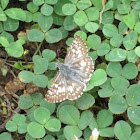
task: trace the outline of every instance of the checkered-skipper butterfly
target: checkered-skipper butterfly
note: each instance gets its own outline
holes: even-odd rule
[[[82,39],[78,36],[76,36],[72,44],[68,53],[65,58],[64,64],[59,62],[56,64],[59,69],[59,71],[54,79],[50,88],[45,96],[48,102],[52,102],[54,103],[63,101],[67,99],[70,100],[74,100],[78,98],[82,95],[84,90],[86,89],[86,85],[89,81],[93,71],[94,71],[94,67],[93,62],[90,56],[88,56],[88,50],[86,45]]]

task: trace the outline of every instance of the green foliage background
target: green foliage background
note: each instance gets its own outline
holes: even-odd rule
[[[56,53],[49,49],[41,49],[43,41],[44,42],[49,46],[48,43],[52,44],[67,39],[66,42],[67,46],[71,45],[73,39],[69,34],[82,36],[87,45],[89,50],[89,54],[92,58],[95,64],[95,70],[84,94],[82,97],[75,101],[65,101],[59,104],[52,104],[44,100],[42,93],[36,93],[32,95],[24,94],[20,97],[18,104],[21,110],[26,110],[27,114],[17,114],[5,125],[8,132],[0,133],[0,139],[12,140],[11,132],[15,132],[19,134],[25,134],[25,140],[32,140],[38,139],[47,140],[74,140],[74,135],[81,139],[88,140],[93,129],[96,128],[100,131],[100,139],[102,140],[108,137],[109,139],[130,140],[139,140],[140,136],[140,84],[139,79],[140,63],[139,59],[140,55],[140,0],[108,0],[103,3],[103,0],[33,0],[29,1],[23,0],[19,0],[20,4],[24,5],[24,9],[12,6],[12,0],[0,0],[0,47],[3,47],[9,56],[17,58],[17,61],[14,66],[22,71],[18,75],[22,82],[27,83],[33,82],[37,86],[42,88],[49,87],[54,76],[56,69],[55,65],[56,59]],[[36,50],[32,59],[33,65],[33,72],[30,64],[23,65],[18,59],[23,56],[26,57],[26,54],[31,53],[25,47],[27,43],[35,44]],[[16,31],[20,30],[23,23],[28,26],[28,32],[22,29],[19,35]]]

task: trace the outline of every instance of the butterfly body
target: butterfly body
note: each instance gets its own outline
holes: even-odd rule
[[[92,74],[94,70],[94,65],[92,60],[90,56],[88,56],[88,50],[86,45],[81,37],[77,36],[76,36],[65,58],[65,59],[64,63],[57,62],[56,66],[60,69],[59,70],[52,83],[50,88],[45,96],[48,102],[50,102],[55,103],[63,101],[67,99],[70,100],[74,100],[78,98],[82,95],[84,90],[86,89],[86,85],[89,81]]]
[[[62,75],[66,77],[67,78],[69,78],[80,83],[84,84],[84,80],[76,70],[72,68],[73,67],[69,64],[65,64],[58,62],[56,63],[58,64],[56,64],[60,71]]]

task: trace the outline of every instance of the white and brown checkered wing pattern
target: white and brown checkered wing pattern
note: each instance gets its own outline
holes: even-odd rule
[[[90,79],[91,75],[94,70],[94,67],[92,59],[88,56],[88,50],[86,45],[82,39],[78,36],[76,36],[65,59],[65,64],[72,68],[83,80],[83,82],[77,81],[79,80],[74,80],[72,79],[70,73],[68,77],[65,76],[59,71],[57,75],[54,79],[51,86],[46,95],[46,97],[47,101],[52,102],[54,103],[63,101],[67,99],[72,100],[74,100],[80,97],[83,93],[83,92],[86,88],[86,84]]]
[[[46,98],[48,102],[56,103],[57,102],[61,102],[65,100],[66,100],[67,92],[66,93],[67,88],[66,90],[67,87],[66,84],[66,80],[64,76],[59,72],[58,73],[54,79],[49,90],[48,89],[46,96],[45,94],[45,98]]]
[[[94,65],[92,60],[90,56],[88,56],[88,49],[85,43],[81,37],[77,36],[76,36],[73,42],[67,55],[65,59],[65,64],[69,64],[72,68],[76,70],[79,75],[80,73],[80,76],[84,79],[86,83],[89,81],[93,71],[94,71]]]
[[[67,99],[70,100],[74,100],[78,98],[83,94],[83,90],[85,89],[85,85],[84,84],[80,84],[77,82],[69,78],[64,77],[61,73],[58,72],[57,76],[54,79],[52,83],[50,88],[45,96],[47,101],[50,102],[54,103],[61,102]]]

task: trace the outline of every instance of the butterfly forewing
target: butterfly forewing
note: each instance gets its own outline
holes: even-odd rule
[[[90,79],[91,75],[94,70],[94,65],[92,60],[91,57],[88,56],[88,49],[86,45],[82,39],[80,38],[82,37],[76,36],[73,42],[67,55],[65,59],[65,63],[68,64],[79,73],[84,80],[88,82]]]
[[[66,65],[70,68],[72,72],[76,72],[80,77],[81,78],[79,79],[75,77],[75,78],[72,77],[72,73],[68,73],[67,78],[61,70],[60,69],[57,75],[54,79],[51,86],[46,95],[46,97],[47,101],[55,103],[55,102],[59,102],[63,101],[67,99],[72,100],[74,100],[80,97],[83,93],[83,92],[86,88],[86,84],[90,79],[91,75],[94,70],[94,67],[92,59],[88,56],[88,50],[86,45],[82,39],[78,36],[76,36],[66,56],[65,60],[64,65]],[[81,81],[79,80],[82,79],[84,79]]]
[[[88,52],[86,44],[84,42],[81,38],[82,37],[76,36],[73,42],[72,41],[72,45],[70,47],[68,54],[66,55],[65,62],[67,64],[72,64],[76,61],[78,60],[76,59],[79,59],[85,56],[87,56],[87,50]]]

